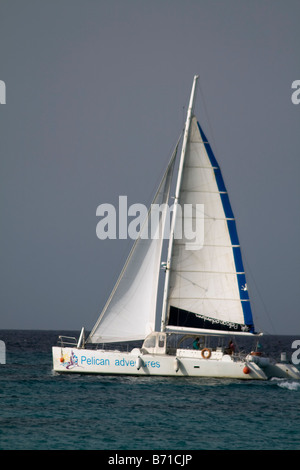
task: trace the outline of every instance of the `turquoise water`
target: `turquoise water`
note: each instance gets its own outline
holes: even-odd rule
[[[7,352],[6,365],[0,365],[0,449],[21,450],[111,450],[219,450],[291,450],[300,449],[300,382],[291,380],[245,381],[223,379],[189,378],[110,377],[81,375],[55,375],[51,368],[51,346],[57,343],[57,332],[0,331],[0,337],[6,344]],[[290,353],[293,337],[265,337],[265,351],[279,345]]]

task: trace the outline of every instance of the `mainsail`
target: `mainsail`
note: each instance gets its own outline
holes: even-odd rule
[[[89,337],[87,342],[98,343],[130,341],[143,339],[155,329],[156,306],[164,228],[168,208],[167,204],[169,197],[170,188],[175,159],[179,142],[178,141],[168,166],[144,223],[115,286]],[[159,207],[160,209],[158,216],[151,218],[151,214]]]
[[[189,132],[183,166],[178,202],[182,209],[185,204],[202,205],[204,211],[202,215],[204,226],[204,240],[202,245],[199,249],[187,250],[185,245],[189,242],[184,236],[180,239],[173,238],[171,258],[168,262],[170,266],[165,328],[167,331],[188,329],[231,330],[254,332],[253,322],[245,275],[235,221],[222,175],[219,166],[203,131],[193,115],[190,123]],[[180,211],[175,222],[175,227],[182,224],[182,211]]]

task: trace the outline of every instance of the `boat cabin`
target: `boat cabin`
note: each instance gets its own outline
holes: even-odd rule
[[[144,341],[142,346],[142,350],[144,353],[155,354],[166,354],[166,342],[167,336],[165,332],[153,332],[147,336]]]

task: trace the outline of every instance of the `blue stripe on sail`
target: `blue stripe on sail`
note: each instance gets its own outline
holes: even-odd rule
[[[221,172],[220,168],[215,168],[214,171],[215,176],[219,192],[226,192],[226,188],[224,182]]]
[[[227,193],[221,193],[220,195],[222,202],[225,215],[226,218],[229,219],[234,219],[234,215],[230,204],[229,197]]]
[[[250,301],[241,301],[243,312],[245,323],[247,325],[250,327],[250,332],[254,333],[254,328],[252,314],[251,308]]]
[[[199,123],[197,123],[201,137],[205,146],[208,157],[213,168],[218,189],[219,190],[225,216],[227,220],[227,225],[232,245],[239,245],[232,247],[236,271],[237,279],[243,313],[245,324],[250,326],[253,333],[254,329],[251,307],[246,283],[246,279],[239,242],[236,225],[234,218],[234,216],[221,172],[220,168],[214,155],[210,145]]]
[[[197,122],[200,133],[202,139],[204,144],[209,158],[212,166],[215,167],[219,167],[219,166],[215,157],[208,141],[199,123],[198,124]]]
[[[242,274],[237,274],[238,285],[239,289],[240,295],[241,300],[249,300],[249,296],[247,288],[246,279],[246,277],[244,273]]]
[[[233,245],[239,245],[239,240],[237,232],[235,220],[227,220],[227,224],[230,236],[232,246]]]
[[[240,247],[239,246],[237,247],[232,247],[235,264],[237,274],[238,273],[242,273],[244,272],[244,268],[242,258]]]
[[[197,123],[205,148],[211,164],[214,170],[215,177],[219,192],[227,192],[226,188],[220,168],[211,148],[209,143],[199,123]]]

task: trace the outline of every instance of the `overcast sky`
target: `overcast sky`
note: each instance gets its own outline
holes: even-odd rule
[[[84,326],[91,329],[109,294],[127,256],[132,241],[99,240],[96,235],[96,208],[101,203],[117,204],[119,195],[128,195],[128,203],[150,203],[183,125],[186,107],[194,74],[200,74],[200,87],[197,94],[196,114],[207,134],[222,170],[237,221],[256,327],[268,333],[283,334],[300,334],[299,298],[300,282],[300,227],[299,208],[300,144],[299,140],[300,106],[291,102],[291,83],[300,78],[300,0],[84,0],[14,0],[2,0],[0,7],[0,79],[6,83],[6,105],[0,105],[0,176],[0,221],[0,291],[1,297],[0,328],[77,330]]]

